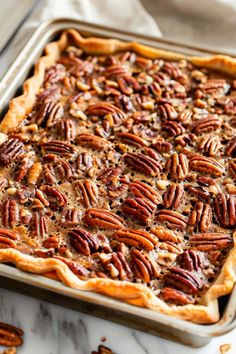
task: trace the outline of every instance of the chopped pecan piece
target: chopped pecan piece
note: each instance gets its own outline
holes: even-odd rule
[[[42,171],[42,166],[41,162],[37,161],[32,164],[32,165],[29,169],[27,180],[29,184],[34,185],[37,183]]]
[[[38,125],[39,126],[45,127],[45,126],[49,128],[56,124],[61,118],[62,117],[64,112],[63,106],[59,101],[58,103],[50,101],[47,101],[43,103],[35,116],[35,121]]]
[[[196,232],[207,232],[209,229],[211,225],[212,221],[212,210],[210,205],[199,201],[195,205],[192,211],[191,212],[189,219],[188,224],[193,231]]]
[[[81,134],[77,136],[77,143],[82,146],[84,147],[88,147],[97,150],[106,150],[112,147],[112,143],[107,140],[92,134]]]
[[[56,64],[52,66],[47,70],[45,74],[44,81],[46,83],[54,84],[61,80],[65,77],[65,66],[59,63]]]
[[[19,223],[19,208],[17,202],[14,200],[7,200],[3,203],[2,210],[2,222],[3,226],[8,227],[13,227]]]
[[[215,131],[220,128],[222,123],[218,117],[213,115],[211,115],[206,118],[201,119],[195,124],[194,129],[194,133],[197,135],[208,132],[212,132]]]
[[[92,168],[94,163],[94,159],[92,155],[87,152],[83,152],[79,154],[77,158],[77,168],[79,173],[83,172],[87,172]]]
[[[55,164],[55,166],[54,170],[57,176],[59,181],[65,180],[69,180],[75,177],[75,173],[73,168],[69,162],[67,160],[63,159],[58,159]]]
[[[200,84],[199,87],[202,91],[208,95],[213,95],[211,96],[216,97],[224,95],[227,93],[230,87],[230,85],[223,79],[219,79],[213,78],[215,79],[209,79],[205,82]]]
[[[131,95],[134,91],[138,91],[140,90],[140,86],[137,80],[133,76],[129,75],[125,75],[118,77],[117,81],[120,89],[123,94],[127,95]],[[154,92],[156,92],[155,88],[153,88],[154,90]]]
[[[193,299],[188,295],[187,295],[183,292],[182,291],[167,287],[166,287],[162,290],[161,294],[164,300],[164,301],[173,303],[177,305],[183,305],[192,304],[194,303],[194,299]]]
[[[183,215],[175,211],[163,209],[164,210],[160,210],[157,215],[157,220],[165,224],[171,229],[180,229],[182,230],[186,228],[187,222],[187,218]]]
[[[142,198],[146,198],[148,199],[155,204],[162,204],[162,197],[158,191],[157,191],[152,187],[148,184],[143,182],[137,181],[132,181],[129,186],[131,192],[135,197]]]
[[[21,337],[23,336],[24,332],[20,329],[16,327],[6,323],[0,322],[0,345],[3,346],[11,347],[14,346],[16,347],[22,345],[23,341]]]
[[[48,227],[46,218],[40,212],[36,212],[38,213],[35,213],[32,219],[32,235],[35,237],[45,238],[45,237],[48,233]]]
[[[150,199],[144,198],[127,198],[123,205],[123,212],[126,214],[131,216],[135,218],[139,221],[144,224],[149,224],[151,221],[154,215],[156,208],[156,204],[153,203]]]
[[[3,248],[15,248],[16,246],[16,242],[19,238],[17,234],[15,232],[0,228],[0,249]]]
[[[129,166],[138,171],[149,176],[153,176],[154,177],[159,175],[162,169],[162,168],[159,162],[155,159],[149,156],[140,153],[134,154],[136,153],[129,153],[124,156],[125,161]]]
[[[200,252],[198,252],[194,250],[185,250],[182,255],[181,257],[182,259],[182,264],[184,268],[191,272],[195,271],[198,272],[202,270],[203,264],[202,259],[199,253]]]
[[[122,172],[122,170],[118,167],[111,167],[111,168],[104,170],[98,175],[98,180],[102,181],[105,185],[116,185],[119,179]]]
[[[203,288],[204,284],[203,280],[201,278],[197,273],[193,273],[187,270],[182,269],[177,267],[172,267],[169,272],[165,275],[164,280],[167,285],[182,291],[188,294],[196,294]]]
[[[149,283],[152,279],[154,279],[161,275],[160,274],[160,268],[159,266],[154,259],[150,255],[146,253],[142,253],[142,252],[136,249],[133,249],[131,253],[131,259],[134,272],[137,278],[142,279],[145,283]]]
[[[207,252],[214,251],[230,247],[232,244],[232,238],[229,234],[219,233],[204,233],[202,234],[195,234],[197,235],[191,237],[190,240],[190,245],[198,250],[203,252]]]
[[[184,187],[187,191],[198,199],[204,202],[210,202],[211,195],[210,194],[207,190],[205,190],[201,187],[195,187],[191,185],[186,184]]]
[[[168,241],[163,241],[165,242],[159,242],[157,246],[159,247],[159,249],[169,253],[173,255],[174,254],[179,255],[177,254],[182,254],[183,250],[183,248],[181,244],[176,244],[172,242]]]
[[[212,158],[198,155],[193,155],[195,156],[190,157],[190,161],[189,163],[190,169],[198,172],[202,172],[215,176],[221,176],[224,172],[224,167],[221,163],[216,160]]]
[[[137,136],[133,134],[127,133],[118,133],[117,136],[119,138],[126,144],[135,146],[137,147],[146,146],[148,145],[147,141],[142,138]]]
[[[55,154],[60,156],[64,156],[70,158],[74,156],[77,150],[75,146],[65,142],[56,140],[53,140],[48,142],[42,143],[42,148],[44,153],[49,154]]]
[[[3,165],[7,165],[11,163],[19,157],[23,152],[23,146],[24,146],[23,142],[18,139],[12,138],[11,138],[8,140],[0,146],[0,164]]]
[[[73,208],[63,210],[60,216],[60,222],[64,224],[74,225],[79,224],[80,220],[80,214],[78,209],[73,207]]]
[[[147,231],[134,229],[122,229],[113,234],[113,238],[130,246],[139,247],[145,248],[146,250],[151,251],[156,246],[158,242],[158,238],[156,236],[149,233]]]
[[[222,226],[227,228],[236,226],[236,197],[233,195],[225,195],[225,194],[221,192],[215,197],[214,204],[214,210],[218,221]]]
[[[23,159],[17,172],[15,176],[15,180],[18,182],[22,182],[24,178],[25,178],[30,167],[33,163],[32,158],[31,160],[30,156],[26,155]]]
[[[97,227],[103,229],[119,229],[123,227],[124,225],[124,220],[120,217],[114,213],[110,211],[102,209],[101,209],[92,208],[85,211],[85,216],[84,214],[83,220],[86,224],[93,227]]]
[[[108,254],[101,253],[100,258],[101,262],[103,266],[113,279],[128,280],[128,281],[132,280],[133,276],[132,272],[125,256],[122,252],[118,251],[119,252],[114,252],[111,254],[106,255]]]
[[[70,237],[70,242],[73,248],[80,253],[85,255],[88,256],[97,251],[99,247],[98,243],[95,237],[89,232],[83,229],[79,228],[71,229],[68,233],[69,239]]]
[[[163,203],[165,207],[169,209],[178,209],[182,202],[184,196],[184,192],[183,185],[181,184],[174,184],[169,186],[164,194]]]
[[[181,234],[171,230],[167,229],[162,226],[159,226],[152,229],[151,228],[151,232],[155,235],[162,241],[178,243],[182,243],[184,239],[182,235]]]
[[[79,188],[81,192],[83,201],[83,203],[87,208],[90,207],[91,207],[97,204],[97,200],[98,194],[97,188],[94,182],[88,179],[87,179],[82,182],[82,181],[75,182],[75,186]]]
[[[0,177],[0,191],[3,191],[6,187],[7,189],[8,183],[8,181],[5,177],[1,176]]]
[[[167,172],[173,180],[182,180],[186,178],[188,174],[189,170],[188,164],[188,160],[186,156],[187,155],[181,154],[183,153],[177,154],[178,153],[173,153],[169,159],[167,160],[165,168],[166,168]]]

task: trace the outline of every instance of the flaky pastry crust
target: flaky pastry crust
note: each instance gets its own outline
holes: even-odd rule
[[[107,279],[95,278],[87,280],[81,280],[72,272],[66,264],[57,259],[49,258],[45,259],[41,258],[35,258],[10,248],[0,250],[0,262],[15,264],[20,269],[37,274],[52,274],[66,285],[76,289],[98,292],[103,294],[126,302],[133,305],[144,307],[186,320],[203,324],[215,322],[219,320],[218,298],[231,292],[236,280],[236,271],[235,267],[236,261],[236,232],[234,235],[234,246],[231,250],[225,262],[217,279],[202,298],[200,305],[193,305],[191,304],[182,306],[172,305],[170,306],[154,295],[152,291],[142,284],[135,284],[125,281],[120,281]],[[58,41],[48,44],[45,49],[45,56],[42,56],[35,65],[34,75],[26,81],[23,86],[23,94],[13,99],[10,103],[9,109],[0,125],[0,131],[6,134],[10,133],[20,126],[25,118],[31,111],[35,102],[37,93],[43,82],[46,69],[53,65],[59,58],[64,49],[70,44],[76,45],[87,53],[108,55],[124,51],[133,51],[143,56],[151,59],[160,58],[168,60],[175,60],[186,59],[191,63],[195,65],[222,71],[232,76],[236,76],[236,60],[228,56],[219,55],[211,57],[187,57],[184,55],[153,48],[134,42],[127,43],[114,39],[84,38],[74,30],[68,30],[63,33]]]

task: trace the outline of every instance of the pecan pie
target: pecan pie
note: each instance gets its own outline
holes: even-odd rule
[[[93,38],[83,38],[75,30],[67,30],[59,40],[46,46],[45,54],[36,64],[34,75],[24,83],[23,94],[10,102],[9,110],[0,125],[0,159],[1,171],[0,184],[1,196],[0,261],[14,264],[23,270],[55,278],[76,289],[99,292],[137,306],[144,307],[199,323],[210,323],[219,320],[218,297],[230,293],[235,281],[236,250],[234,245],[236,221],[236,90],[236,62],[233,58],[221,56],[207,58],[191,57],[147,47],[140,44]]]

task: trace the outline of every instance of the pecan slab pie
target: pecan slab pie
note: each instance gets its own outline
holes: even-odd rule
[[[63,33],[59,41],[48,44],[43,55],[36,64],[34,75],[24,83],[23,95],[12,100],[9,109],[0,126],[1,206],[0,261],[14,264],[23,270],[52,277],[73,288],[98,292],[134,305],[148,308],[198,323],[210,323],[219,320],[218,297],[230,293],[235,282],[236,249],[234,245],[236,218],[236,158],[236,80],[236,62],[233,58],[222,56],[206,58],[191,57],[147,47],[140,44],[93,38],[84,39],[74,29]]]

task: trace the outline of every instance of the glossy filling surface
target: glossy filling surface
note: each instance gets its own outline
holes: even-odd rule
[[[68,46],[56,65],[48,69],[33,110],[16,132],[8,136],[1,134],[0,159],[1,218],[0,248],[15,248],[34,257],[54,257],[64,262],[80,278],[85,280],[96,277],[146,284],[159,297],[170,304],[184,305],[197,303],[218,275],[230,249],[233,245],[232,234],[236,226],[235,200],[236,159],[236,82],[222,74],[206,69],[194,67],[186,61],[173,62],[146,59],[129,52],[111,56],[89,56],[77,48]]]

